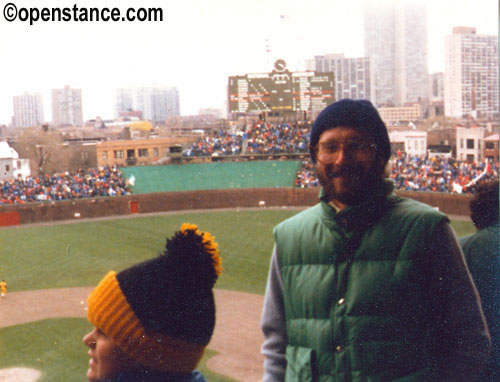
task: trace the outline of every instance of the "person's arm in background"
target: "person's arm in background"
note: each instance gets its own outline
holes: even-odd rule
[[[263,382],[279,381],[283,381],[285,376],[286,364],[285,352],[288,340],[286,330],[286,322],[283,299],[283,288],[276,247],[276,245],[273,250],[268,278],[261,322],[261,328],[265,338],[262,348],[262,353],[265,357]]]
[[[482,378],[491,378],[486,380],[500,380],[500,255],[499,251],[500,245],[500,226],[498,224],[480,230],[475,234],[460,239],[460,240],[467,264],[481,298],[483,312],[487,322],[492,341],[492,351],[488,369],[481,374]]]
[[[467,267],[455,233],[447,221],[443,221],[437,227],[430,241],[426,244],[429,255],[429,262],[427,268],[430,274],[429,286],[429,302],[431,307],[429,327],[431,331],[430,351],[434,358],[436,366],[442,375],[442,380],[465,381],[474,381],[488,360],[491,344],[487,326],[481,308],[480,298]]]

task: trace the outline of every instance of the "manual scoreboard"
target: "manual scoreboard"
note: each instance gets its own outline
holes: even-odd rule
[[[310,112],[320,111],[334,101],[334,72],[317,72],[313,71],[293,72],[287,71],[285,60],[277,60],[274,65],[274,70],[270,73],[249,74],[229,77],[228,95],[229,99],[229,111],[233,113],[272,112],[280,113],[305,111]]]

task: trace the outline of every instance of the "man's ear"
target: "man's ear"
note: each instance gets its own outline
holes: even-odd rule
[[[384,163],[384,160],[380,158],[378,159],[380,167],[382,170],[382,178],[390,178],[391,174],[392,166],[392,161],[390,160]]]

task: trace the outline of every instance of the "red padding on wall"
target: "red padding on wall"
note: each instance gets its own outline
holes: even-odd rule
[[[16,211],[11,211],[13,212],[8,212],[0,213],[0,226],[6,226],[19,225],[20,223],[20,217],[18,212]]]
[[[129,203],[130,209],[130,213],[133,214],[135,213],[139,213],[139,201],[130,201]]]

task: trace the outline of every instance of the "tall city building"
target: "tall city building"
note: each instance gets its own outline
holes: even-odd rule
[[[450,117],[461,117],[465,115],[481,118],[499,118],[499,85],[498,36],[492,35],[476,35],[476,28],[468,27],[455,27],[451,36],[446,36],[445,45],[445,114]]]
[[[14,115],[13,122],[16,127],[27,127],[39,125],[44,123],[44,118],[42,96],[40,93],[30,94],[26,92],[24,94],[13,97]]]
[[[132,88],[122,88],[116,89],[115,96],[115,113],[116,117],[120,117],[121,114],[134,110],[133,103],[133,94],[134,92]]]
[[[321,72],[333,72],[335,84],[335,99],[338,100],[345,98],[373,100],[374,94],[374,88],[372,82],[373,78],[371,72],[370,63],[370,59],[366,57],[356,58],[345,58],[343,54],[327,54],[316,56],[312,59],[306,61],[306,69]]]
[[[442,72],[438,72],[429,75],[429,100],[433,101],[434,100],[438,100],[443,101],[444,99],[444,73]]]
[[[148,87],[127,88],[117,89],[116,94],[116,113],[118,117],[120,113],[132,110],[141,111],[144,119],[157,122],[164,121],[167,117],[180,116],[179,96],[178,91],[175,87],[147,86]]]
[[[52,121],[55,126],[82,126],[83,124],[82,102],[81,89],[72,89],[67,85],[62,89],[52,89],[52,95],[51,99],[52,103]]]
[[[399,106],[409,102],[415,102],[428,97],[427,30],[427,17],[425,5],[417,4],[403,4],[399,2],[391,4],[378,3],[374,5],[366,5],[364,18],[365,40],[365,56],[370,58],[374,76],[375,96],[375,104],[380,105],[394,105]]]

